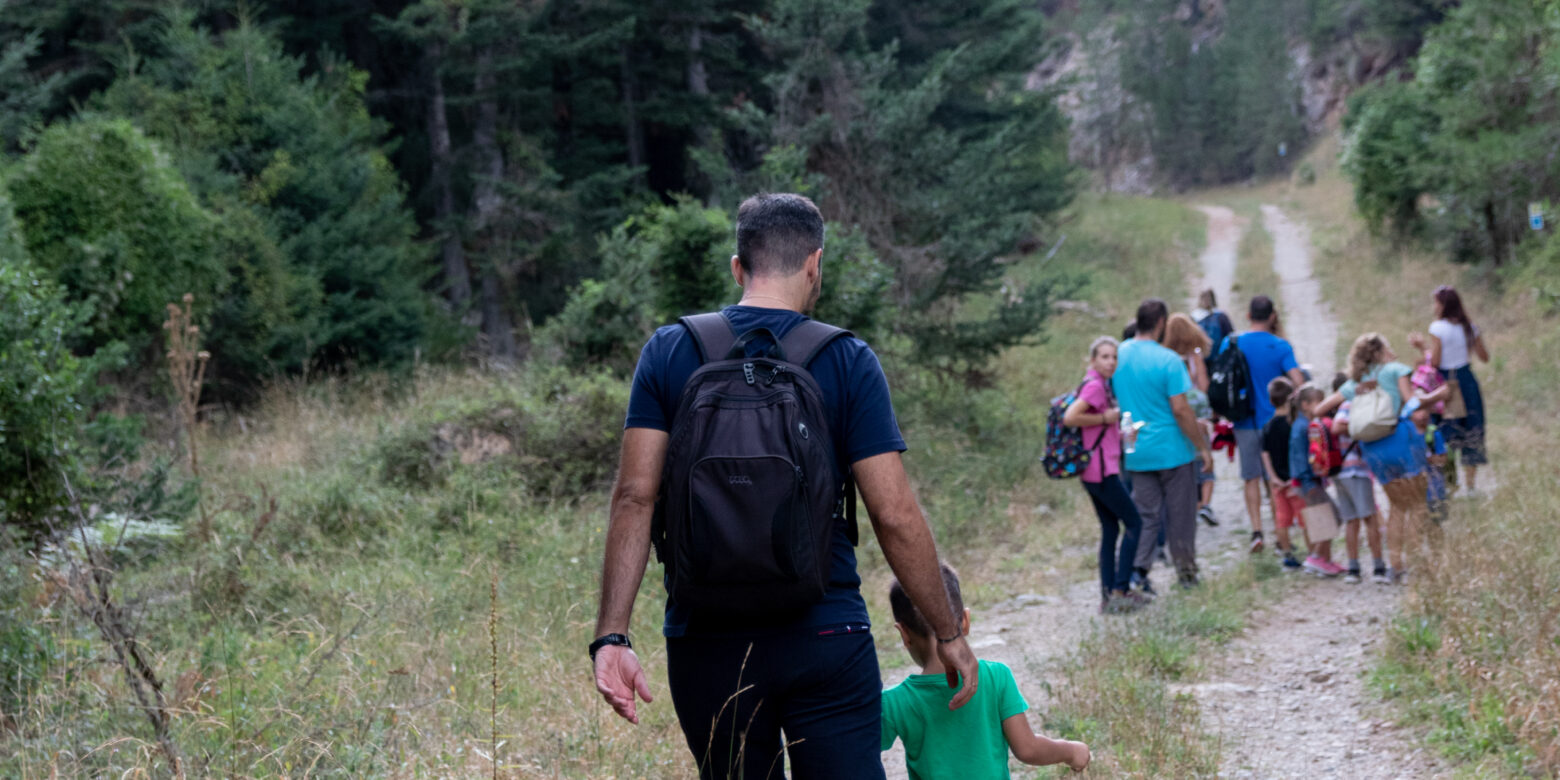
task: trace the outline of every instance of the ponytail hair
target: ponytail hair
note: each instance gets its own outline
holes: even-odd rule
[[[1319,402],[1327,395],[1320,386],[1308,383],[1297,390],[1290,400],[1289,415],[1292,420],[1300,417],[1301,407],[1308,402]]]

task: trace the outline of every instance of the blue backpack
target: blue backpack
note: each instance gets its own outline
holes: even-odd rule
[[[1206,315],[1197,323],[1210,339],[1214,349],[1218,347],[1226,336],[1231,335],[1225,328],[1217,310]]]
[[[1046,474],[1053,479],[1066,479],[1080,476],[1091,462],[1094,452],[1098,450],[1105,434],[1103,428],[1092,447],[1086,446],[1081,429],[1063,424],[1066,411],[1078,397],[1087,380],[1073,391],[1051,399],[1047,419],[1045,448],[1041,459]]]

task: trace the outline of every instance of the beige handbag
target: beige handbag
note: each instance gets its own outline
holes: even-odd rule
[[[1450,393],[1444,404],[1443,419],[1464,419],[1468,414],[1466,404],[1460,390],[1460,386],[1455,373],[1445,379],[1450,389]]]
[[[1336,538],[1339,534],[1340,525],[1333,506],[1329,501],[1313,506],[1306,506],[1302,513],[1302,517],[1307,537],[1311,545]]]

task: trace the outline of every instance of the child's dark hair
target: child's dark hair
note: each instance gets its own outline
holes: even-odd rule
[[[1270,401],[1275,410],[1286,408],[1295,390],[1293,383],[1287,378],[1280,376],[1270,381],[1267,388]]]
[[[891,582],[889,593],[891,607],[894,619],[909,631],[921,637],[929,637],[933,635],[933,629],[922,613],[912,603],[897,578]],[[956,620],[962,617],[964,610],[958,574],[948,563],[940,563],[940,571],[949,599],[949,603]]]
[[[1348,374],[1339,370],[1334,376],[1331,383],[1331,390],[1336,392],[1345,384],[1349,381]]]

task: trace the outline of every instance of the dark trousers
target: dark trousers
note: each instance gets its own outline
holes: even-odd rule
[[[684,637],[667,639],[669,681],[674,707],[703,780],[784,778],[781,750],[787,750],[794,778],[884,778],[880,749],[882,687],[872,635],[863,627],[821,634],[819,628],[758,637]]]
[[[1144,526],[1142,537],[1157,535],[1160,525],[1164,527],[1170,555],[1180,577],[1184,579],[1194,577],[1199,571],[1195,560],[1197,489],[1195,467],[1191,462],[1171,469],[1132,472],[1133,500]],[[1135,567],[1146,570],[1150,568],[1154,557],[1153,545],[1141,544],[1137,552]],[[1165,512],[1161,523],[1161,510]]]
[[[1130,495],[1117,475],[1111,475],[1097,483],[1083,482],[1100,523],[1102,534],[1098,557],[1102,591],[1107,592],[1113,590],[1124,591],[1128,589],[1134,560],[1137,552],[1142,521]],[[1119,554],[1117,548],[1118,532],[1120,536]]]

